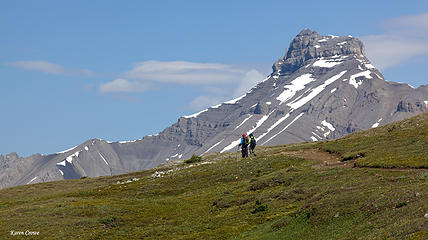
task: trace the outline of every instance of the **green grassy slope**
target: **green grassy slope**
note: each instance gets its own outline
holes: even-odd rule
[[[316,149],[321,147],[342,154],[365,151],[366,156],[383,151],[362,143],[353,147],[338,148],[342,145],[353,146],[345,140],[261,148],[257,158],[237,160],[234,153],[213,154],[204,158],[202,163],[170,166],[118,176],[64,181],[22,186],[0,190],[0,239],[17,239],[21,236],[10,236],[10,231],[39,231],[40,235],[24,239],[428,239],[428,218],[423,217],[428,211],[428,169],[407,169],[351,168],[340,166],[322,166],[324,153]],[[290,156],[289,150],[309,151],[315,158],[307,159]],[[372,137],[378,138],[377,146],[384,146],[378,142],[388,138],[376,137],[373,131],[384,131],[380,128],[368,131]],[[152,173],[174,170],[157,178],[152,177]],[[411,157],[415,152],[427,150],[422,145],[422,150],[415,147],[411,152]],[[354,140],[355,135],[344,139]],[[426,127],[426,114],[423,119]],[[396,129],[398,135],[402,129]]]
[[[330,152],[336,152],[340,154],[346,159],[364,156],[356,161],[356,166],[375,167],[385,167],[389,168],[398,167],[428,168],[428,112],[418,116],[377,128],[366,131],[358,132],[337,140],[322,143],[318,146]]]

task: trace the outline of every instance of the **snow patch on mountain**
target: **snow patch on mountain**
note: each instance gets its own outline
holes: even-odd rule
[[[125,141],[119,141],[120,144],[133,143],[138,141],[140,140],[129,140]]]
[[[377,122],[373,124],[371,128],[375,128],[379,126],[379,124],[382,120],[382,118],[380,118]]]
[[[335,131],[335,129],[331,123],[329,123],[325,120],[324,119],[321,123],[322,125],[326,127],[332,131]]]
[[[66,166],[66,161],[64,160],[58,163],[55,164],[57,165]]]
[[[296,121],[305,113],[302,112],[285,127],[280,131],[276,134],[263,143],[262,145],[266,144],[268,142],[277,136],[284,131]]]
[[[247,134],[248,134],[253,132],[263,124],[269,117],[274,111],[273,111],[267,115],[264,115],[256,124],[252,129],[247,132]]]
[[[234,141],[230,144],[221,150],[220,153],[222,153],[226,151],[228,151],[232,149],[237,146],[238,146],[239,142],[240,144],[241,139],[237,139],[239,140]]]
[[[309,74],[304,74],[294,79],[291,83],[291,84],[284,86],[285,89],[276,99],[280,101],[280,105],[281,104],[287,101],[293,97],[299,91],[304,89],[306,85],[316,80],[317,79],[312,78],[312,74],[308,73]]]
[[[361,77],[365,77],[367,79],[372,79],[371,74],[370,76],[371,71],[370,70],[366,70],[366,71],[355,74],[350,76],[349,83],[349,84],[353,85],[356,89],[364,82],[360,81],[357,82],[356,78]]]
[[[266,78],[261,81],[261,83],[266,81],[270,79],[271,76],[267,76]]]
[[[324,134],[325,139],[331,132],[330,130],[326,132]]]
[[[323,131],[324,131],[324,128],[320,126],[316,126],[317,129]]]
[[[73,154],[67,157],[65,160],[71,164],[73,160],[74,157],[76,157],[76,159],[79,155],[81,151],[78,151]]]
[[[368,69],[375,69],[375,67],[371,64],[365,64],[365,67]]]
[[[99,151],[98,153],[100,156],[104,161],[107,165],[109,165],[105,158],[104,157]]]
[[[205,154],[214,148],[222,142],[225,140],[223,138],[222,140],[218,142],[212,146],[202,154],[201,155],[201,156]]]
[[[312,66],[317,67],[327,68],[331,68],[339,64],[343,63],[343,60],[348,56],[340,56],[336,55],[328,58],[321,57],[318,61],[314,62]]]
[[[234,130],[238,129],[240,127],[254,115],[251,115],[245,119],[236,127],[235,128]]]
[[[322,139],[317,133],[313,132],[311,133],[319,139]]]
[[[185,116],[182,117],[186,118],[194,118],[198,117],[201,113],[208,111],[208,109],[205,109],[201,111],[191,115]]]
[[[224,102],[224,104],[234,104],[238,102],[240,100],[246,96],[246,94],[245,94],[241,96],[231,100]]]
[[[265,136],[272,130],[282,122],[287,119],[290,115],[288,112],[286,115],[282,117],[278,120],[271,126],[268,128],[267,132],[264,133],[258,137],[258,140],[262,139]]]
[[[294,101],[288,104],[286,104],[292,108],[292,109],[296,109],[299,108],[311,100],[321,92],[329,85],[342,77],[347,71],[346,70],[330,78],[324,82],[324,83],[317,87],[311,90],[311,92],[306,96],[300,99]]]
[[[60,154],[68,152],[73,150],[79,146],[75,146],[73,147],[60,152],[57,152],[57,154]]]
[[[71,164],[73,160],[74,157],[78,157],[81,151],[78,151],[73,154],[69,156],[64,160],[58,163],[55,164],[58,165],[66,166],[66,162],[69,162]]]
[[[29,184],[38,178],[38,176],[35,177],[28,182],[26,183]]]

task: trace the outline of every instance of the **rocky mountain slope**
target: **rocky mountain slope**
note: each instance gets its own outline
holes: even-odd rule
[[[37,154],[26,158],[21,158],[14,153],[4,156],[0,155],[0,187],[18,185],[87,176],[91,177],[117,174],[151,168],[168,161],[188,158],[193,154],[203,155],[210,152],[220,152],[235,151],[242,133],[253,133],[256,137],[259,145],[274,145],[310,141],[318,141],[338,138],[353,132],[378,126],[415,115],[428,110],[428,84],[415,89],[408,85],[386,81],[380,72],[370,62],[366,57],[363,42],[351,36],[320,36],[317,32],[305,29],[293,39],[285,55],[273,64],[273,72],[247,93],[236,99],[209,108],[190,116],[183,116],[174,124],[155,136],[147,136],[139,140],[113,143],[98,139],[92,139],[72,149],[45,156]]]

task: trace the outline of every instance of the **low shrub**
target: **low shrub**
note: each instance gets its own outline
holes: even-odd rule
[[[108,217],[100,219],[99,222],[104,225],[108,227],[117,227],[119,222],[117,217],[115,216],[108,216]]]
[[[200,162],[202,161],[202,157],[196,155],[192,155],[192,157],[190,159],[186,160],[185,161],[186,164],[197,163],[195,162]]]

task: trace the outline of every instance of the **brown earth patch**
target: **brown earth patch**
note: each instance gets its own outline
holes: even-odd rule
[[[303,158],[307,160],[312,161],[316,163],[311,167],[316,169],[327,168],[339,167],[350,168],[354,167],[354,164],[355,160],[343,161],[341,161],[341,157],[339,155],[335,154],[331,154],[320,149],[300,149],[302,150],[294,151],[290,151],[282,152],[278,153],[278,154]]]
[[[317,164],[312,165],[312,168],[316,169],[331,168],[337,167],[348,168],[372,168],[382,170],[394,171],[419,172],[424,172],[428,171],[428,169],[404,168],[390,168],[358,167],[354,165],[356,159],[351,160],[343,161],[340,155],[336,154],[331,154],[320,149],[317,148],[313,149],[303,149],[296,151],[286,151],[278,153],[277,155],[283,155],[299,157],[313,162]]]

